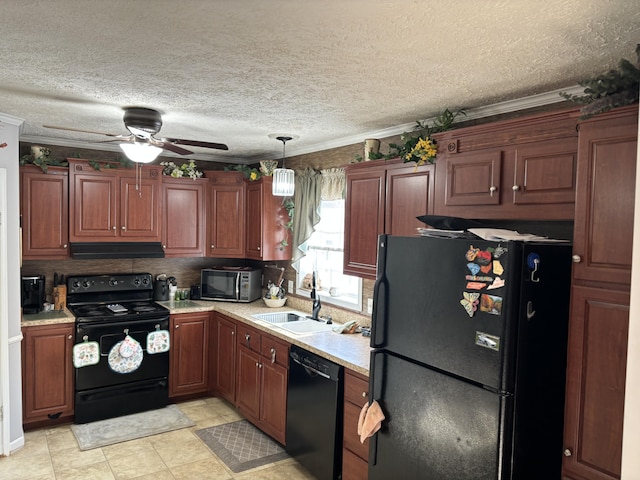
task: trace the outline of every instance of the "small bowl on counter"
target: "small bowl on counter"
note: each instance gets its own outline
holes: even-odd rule
[[[267,307],[275,308],[277,307],[281,307],[285,305],[287,299],[286,298],[277,298],[275,299],[263,297],[263,300]]]

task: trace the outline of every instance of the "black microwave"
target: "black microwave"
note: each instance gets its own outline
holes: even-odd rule
[[[262,270],[242,267],[220,267],[220,268],[201,269],[201,299],[206,300],[211,300],[235,302],[251,302],[261,297],[262,281]]]

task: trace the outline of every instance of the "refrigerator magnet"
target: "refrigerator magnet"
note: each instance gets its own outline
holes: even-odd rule
[[[493,281],[487,288],[487,290],[490,290],[500,288],[504,286],[506,281],[499,276],[496,276],[493,280]]]
[[[470,263],[467,264],[467,267],[472,274],[473,275],[475,276],[476,275],[480,272],[480,268],[481,268],[478,264],[470,262]]]
[[[475,340],[475,344],[482,347],[491,349],[499,352],[500,346],[500,339],[499,337],[482,332],[476,331]]]
[[[493,260],[493,271],[495,275],[501,275],[504,273],[504,269],[500,261],[498,260]]]
[[[473,245],[470,245],[470,247],[465,256],[466,258],[469,262],[473,262],[475,259],[480,250],[481,249],[473,247]]]
[[[478,306],[480,293],[474,292],[463,292],[463,297],[460,301],[460,303],[465,309],[469,317],[473,317],[476,311]]]
[[[469,290],[481,290],[487,286],[485,283],[471,281],[466,284],[466,289]]]
[[[493,250],[493,257],[496,259],[500,258],[503,255],[508,252],[507,248],[500,245],[499,245],[494,249]]]
[[[502,297],[486,294],[482,294],[480,298],[480,311],[495,315],[501,315],[502,305]]]

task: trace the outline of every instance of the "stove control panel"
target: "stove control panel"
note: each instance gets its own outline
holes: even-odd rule
[[[152,277],[150,273],[141,273],[139,274],[130,274],[102,275],[79,277],[69,277],[67,281],[69,294],[111,292],[141,290],[153,290]]]

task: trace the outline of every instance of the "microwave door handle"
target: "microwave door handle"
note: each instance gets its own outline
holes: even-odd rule
[[[241,274],[238,272],[236,275],[235,293],[236,299],[236,300],[240,300],[240,278]]]

